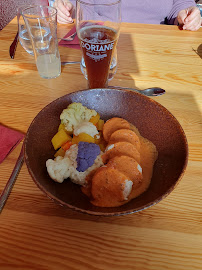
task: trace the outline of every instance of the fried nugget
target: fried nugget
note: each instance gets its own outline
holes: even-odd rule
[[[92,195],[92,204],[93,204],[100,207],[115,207],[120,205],[124,203],[127,199],[131,192],[132,188],[133,182],[129,180],[126,176],[117,170],[111,167],[104,166],[100,168],[99,168],[92,178],[92,184],[91,182],[92,187],[91,191]]]
[[[143,177],[142,174],[142,169],[135,159],[127,156],[115,156],[114,158],[110,159],[106,166],[109,167],[116,169],[122,173],[129,179],[133,182],[133,189],[137,188],[141,185]]]
[[[128,142],[119,142],[112,144],[107,146],[107,147],[104,154],[103,153],[102,158],[104,163],[107,163],[109,159],[113,158],[116,156],[122,156],[122,155],[131,157],[135,159],[139,164],[140,162],[140,154],[136,147],[132,144]]]
[[[103,127],[103,136],[106,142],[107,140],[107,143],[109,139],[111,135],[111,134],[117,130],[122,129],[130,129],[130,123],[124,119],[115,117],[116,118],[112,118],[107,121],[106,122]]]
[[[140,149],[140,140],[137,134],[133,131],[129,129],[121,129],[117,130],[111,134],[108,144],[113,144],[117,142],[128,142],[134,145],[139,151]]]

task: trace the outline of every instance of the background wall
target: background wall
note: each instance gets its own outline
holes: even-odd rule
[[[0,30],[8,24],[17,14],[17,7],[18,7],[25,4],[39,4],[46,5],[48,4],[48,0],[0,0]],[[196,0],[196,2],[202,4],[202,0]],[[124,0],[126,1],[128,0]]]
[[[17,14],[17,8],[22,5],[33,4],[43,4],[47,5],[48,1],[49,0],[0,0],[0,30],[8,24]]]

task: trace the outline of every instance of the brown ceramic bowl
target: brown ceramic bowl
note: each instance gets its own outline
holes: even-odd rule
[[[132,213],[142,210],[157,203],[169,194],[173,190],[185,171],[188,157],[188,147],[186,137],[182,128],[174,116],[165,108],[155,101],[138,93],[126,90],[102,89],[94,89],[75,92],[59,98],[48,105],[35,117],[28,130],[25,140],[25,146],[24,150],[25,160],[30,174],[37,185],[49,198],[62,205],[87,214],[108,216],[121,215]],[[121,117],[127,120],[136,126],[142,135],[150,140],[156,145],[159,155],[154,167],[153,175],[150,186],[146,192],[122,206],[111,208],[102,208],[93,206],[85,195],[81,191],[79,186],[66,179],[62,184],[57,183],[50,179],[46,169],[46,160],[53,157],[55,152],[51,143],[51,139],[57,131],[60,121],[60,114],[71,102],[80,102],[87,107],[95,110],[100,114],[102,119],[106,120],[113,117]]]

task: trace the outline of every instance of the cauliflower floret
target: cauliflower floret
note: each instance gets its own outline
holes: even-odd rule
[[[93,123],[85,121],[80,123],[75,127],[74,128],[74,132],[73,132],[75,136],[77,136],[81,133],[85,133],[91,136],[92,137],[93,137],[98,134],[99,134],[99,133],[96,127]]]
[[[104,165],[101,157],[103,153],[101,151],[100,153],[94,161],[93,165],[86,170],[87,171],[81,172],[77,171],[77,163],[78,145],[74,144],[66,152],[64,157],[59,156],[55,158],[55,160],[50,159],[46,161],[46,166],[50,177],[55,181],[61,183],[65,180],[64,179],[70,178],[72,182],[76,184],[83,185],[85,184],[85,179],[88,174],[95,169],[100,167],[100,166]]]
[[[77,171],[82,172],[86,171],[87,169],[93,165],[95,160],[100,153],[100,147],[97,145],[93,143],[83,142],[79,142],[78,147],[78,152],[76,162],[77,160]]]
[[[48,159],[46,162],[47,171],[48,171],[50,177],[55,181],[61,183],[67,178],[70,177],[70,171],[69,169],[71,165],[71,160],[67,157],[64,158],[60,156],[59,156],[54,159],[56,160]]]
[[[74,103],[76,102],[72,103],[66,108],[68,109],[64,109],[60,116],[61,122],[61,123],[65,125],[65,129],[68,131],[72,131],[76,125],[77,126],[80,123],[84,121],[89,121],[91,117],[97,115],[97,113],[95,110],[91,110],[84,106],[80,103]]]

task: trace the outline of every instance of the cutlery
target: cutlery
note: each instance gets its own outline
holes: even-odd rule
[[[148,96],[159,96],[164,94],[167,92],[164,89],[157,87],[148,88],[143,90],[139,90],[134,88],[128,88],[116,86],[110,86],[107,88],[116,89],[131,90],[142,94]]]
[[[11,45],[10,44],[9,53],[11,58],[14,59],[15,53],[19,39],[19,32],[17,32],[17,33]]]
[[[24,160],[23,149],[23,145],[17,161],[10,177],[5,187],[0,196],[0,214],[8,198],[14,184],[18,174],[20,170]]]
[[[11,58],[14,59],[15,53],[19,39],[19,22],[20,12],[17,12],[17,16],[18,30],[16,35],[11,45],[10,44],[9,53]]]
[[[67,61],[65,62],[61,62],[62,65],[75,64],[80,64],[80,61]]]
[[[77,33],[76,32],[66,38],[57,38],[65,41],[72,41],[75,37]]]

